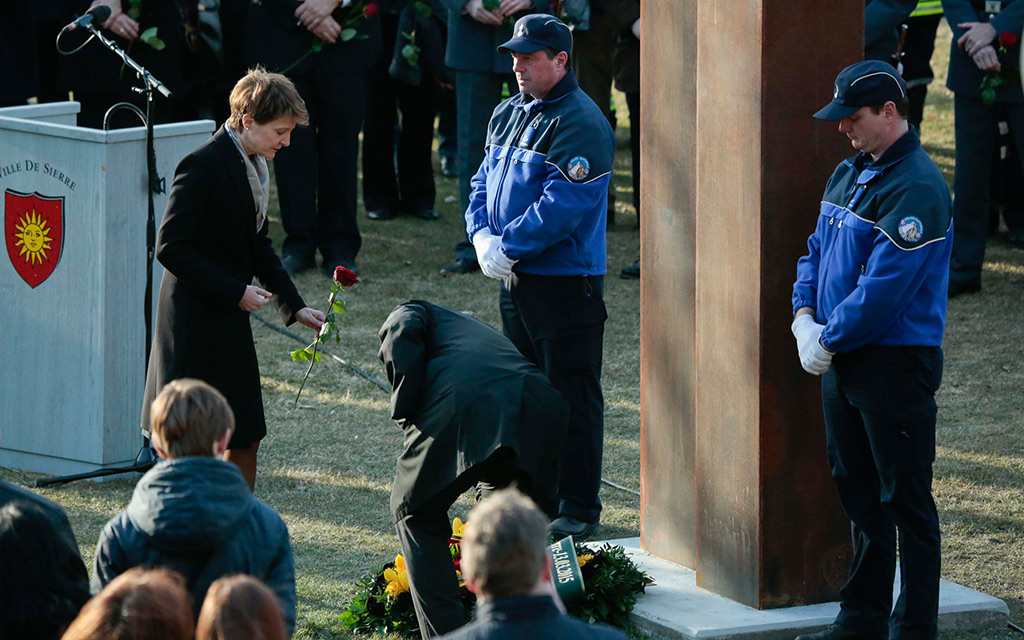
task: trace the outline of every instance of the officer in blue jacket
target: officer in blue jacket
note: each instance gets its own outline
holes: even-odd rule
[[[921,146],[916,131],[906,122],[909,108],[904,81],[888,63],[867,60],[844,69],[837,77],[833,101],[814,116],[837,122],[859,154],[840,163],[826,186],[815,231],[808,241],[808,254],[799,260],[792,301],[795,318],[792,326],[803,367],[813,375],[821,375],[828,459],[843,508],[852,522],[853,552],[848,580],[841,589],[841,610],[833,625],[819,633],[799,636],[798,640],[838,640],[935,639],[936,633],[940,567],[939,521],[931,492],[932,468],[935,452],[936,391],[940,385],[949,260],[952,241],[951,197],[942,175]],[[902,581],[895,609],[891,600],[898,538]]]
[[[604,322],[608,318],[603,300],[603,279],[606,269],[606,206],[615,145],[613,129],[594,102],[580,89],[569,63],[573,36],[565,24],[549,14],[531,14],[516,21],[512,38],[498,49],[511,55],[520,93],[496,106],[489,124],[485,157],[471,183],[471,194],[466,212],[467,230],[483,274],[502,281],[500,308],[504,332],[526,358],[537,364],[570,405],[568,443],[558,461],[558,512],[551,529],[553,536],[573,535],[584,538],[595,532],[602,506],[598,497],[603,447],[603,400],[600,381]]]

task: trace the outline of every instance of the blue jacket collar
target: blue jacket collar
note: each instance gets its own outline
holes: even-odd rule
[[[526,113],[530,113],[534,109],[541,109],[545,105],[559,102],[579,87],[578,82],[575,76],[574,70],[570,68],[565,75],[548,93],[543,99],[535,99],[526,94],[521,93],[513,99],[513,104],[515,108],[523,109]]]
[[[478,603],[476,617],[479,622],[507,622],[543,620],[561,615],[550,596],[544,595],[526,595],[504,598],[500,598]]]
[[[889,167],[900,161],[920,146],[920,140],[914,125],[909,125],[908,131],[890,146],[876,162],[872,161],[870,154],[862,152],[853,158],[852,164],[859,174],[858,183],[865,183],[884,172]]]

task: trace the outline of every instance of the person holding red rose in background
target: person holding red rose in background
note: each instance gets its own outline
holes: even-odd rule
[[[167,383],[182,378],[197,378],[211,385],[227,398],[236,422],[224,459],[237,464],[251,491],[255,487],[257,450],[266,430],[258,365],[248,314],[272,301],[286,326],[296,322],[318,331],[325,320],[324,312],[307,307],[279,261],[268,236],[269,173],[267,161],[289,146],[293,129],[308,122],[307,109],[293,84],[286,77],[254,68],[235,85],[230,98],[231,116],[209,141],[185,157],[177,167],[156,244],[156,257],[165,269],[161,283],[141,421],[142,430],[151,435],[150,406]],[[252,285],[255,276],[262,286]]]
[[[356,258],[362,242],[357,223],[357,169],[360,133],[365,115],[369,71],[381,52],[382,40],[379,11],[390,7],[394,0],[265,0],[249,5],[245,58],[247,65],[257,64],[290,77],[309,109],[310,126],[294,131],[291,151],[274,162],[283,227],[286,233],[282,251],[282,264],[291,275],[315,268],[315,253],[320,250],[323,270],[330,275],[338,264],[356,272]]]
[[[1017,76],[1019,35],[1024,27],[1024,0],[1006,0],[991,2],[973,2],[969,0],[942,0],[943,10],[953,31],[947,87],[955,93],[955,135],[956,157],[954,214],[956,229],[950,266],[949,297],[981,291],[981,270],[984,259],[989,221],[990,177],[993,166],[993,152],[997,141],[1000,106],[1018,149],[1024,149],[1024,98],[1018,76],[991,88],[992,80]]]

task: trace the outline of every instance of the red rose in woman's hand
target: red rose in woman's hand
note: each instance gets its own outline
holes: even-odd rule
[[[365,5],[364,10],[364,15],[366,18],[370,18],[379,13],[379,10],[377,6],[374,2],[370,2]]]
[[[1010,32],[1005,32],[1000,35],[999,39],[999,43],[1002,48],[1009,48],[1017,44],[1018,40],[1017,36]]]
[[[358,278],[354,272],[342,266],[337,266],[333,277],[335,282],[342,286],[350,286],[358,282]]]

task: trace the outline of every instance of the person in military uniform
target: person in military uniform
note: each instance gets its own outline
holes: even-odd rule
[[[1024,24],[1024,2],[1012,0],[943,0],[942,5],[949,24],[953,31],[947,86],[954,93],[956,168],[954,177],[956,236],[951,259],[949,297],[981,291],[981,272],[987,240],[992,160],[998,134],[997,124],[999,117],[997,106],[1001,107],[1018,150],[1024,148],[1024,95],[1019,82],[1006,82],[995,88],[992,103],[986,104],[982,96],[982,79],[999,72],[1003,63],[997,50],[1002,34],[1012,34],[1018,41]],[[1019,44],[1010,47],[1006,62],[1016,67],[1019,59]]]
[[[515,87],[514,77],[510,71],[507,58],[496,52],[496,47],[512,35],[506,19],[524,12],[551,12],[552,0],[500,0],[497,10],[486,9],[484,0],[441,0],[449,10],[446,65],[455,71],[457,132],[457,165],[461,211],[467,211],[471,189],[470,180],[483,160],[488,121],[495,106],[501,101],[503,87]],[[468,240],[463,239],[455,246],[455,261],[439,270],[441,274],[447,276],[471,273],[479,268],[475,251]]]
[[[391,384],[391,416],[403,430],[404,444],[398,463],[390,504],[408,573],[412,598],[423,638],[444,634],[465,624],[464,611],[448,545],[451,532],[447,511],[462,493],[476,484],[478,500],[498,489],[514,483],[550,513],[553,508],[551,468],[567,433],[568,406],[548,380],[500,333],[476,319],[429,302],[413,300],[397,306],[380,329],[380,356]]]
[[[907,123],[908,103],[904,81],[887,62],[865,61],[846,68],[836,78],[834,100],[814,117],[835,122],[859,152],[838,166],[826,186],[815,231],[808,240],[808,254],[799,259],[793,293],[794,333],[802,366],[811,374],[821,375],[827,456],[842,506],[852,523],[853,553],[848,580],[840,590],[841,609],[833,625],[822,632],[799,636],[797,640],[932,640],[936,637],[940,567],[940,530],[931,488],[937,406],[933,397],[940,385],[949,259],[952,240],[951,198],[942,175],[921,146],[916,131]],[[898,539],[902,585],[894,608],[891,603]]]
[[[938,27],[943,16],[941,0],[920,0],[906,21],[907,29],[903,53],[903,77],[907,86],[907,91],[910,104],[909,123],[920,131],[923,118],[923,110],[929,85],[935,77],[930,65]]]
[[[893,57],[898,47],[899,39],[899,29],[913,11],[916,5],[915,0],[865,0],[865,59],[889,62],[895,67],[896,61]]]
[[[599,108],[579,87],[568,61],[572,48],[571,30],[552,15],[534,14],[518,19],[512,38],[498,49],[511,55],[520,93],[497,106],[489,124],[485,159],[474,178],[466,216],[467,229],[484,275],[503,281],[499,301],[504,332],[525,357],[538,365],[571,406],[569,433],[574,449],[563,452],[558,461],[558,517],[552,524],[552,535],[586,537],[595,532],[602,507],[598,496],[603,447],[603,400],[600,380],[604,323],[607,315],[603,299],[603,278],[606,271],[606,204],[615,144],[613,131]]]

